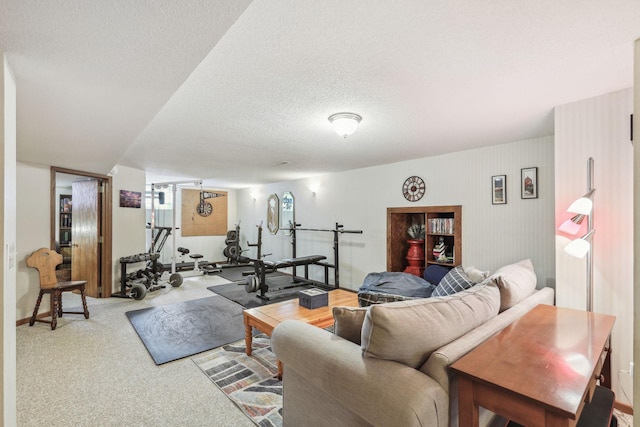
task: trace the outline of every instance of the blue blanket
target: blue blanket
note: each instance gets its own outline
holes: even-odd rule
[[[358,293],[366,292],[371,293],[378,293],[405,296],[405,297],[426,298],[430,297],[436,286],[421,278],[411,274],[399,272],[381,272],[379,273],[369,273],[365,278],[362,286],[358,289]]]

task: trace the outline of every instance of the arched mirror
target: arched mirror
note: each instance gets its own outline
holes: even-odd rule
[[[277,234],[279,227],[279,200],[277,194],[271,194],[268,199],[267,206],[267,226],[271,234]]]
[[[295,223],[295,203],[293,195],[291,192],[284,192],[281,199],[280,206],[280,227],[285,233],[289,234],[290,226]]]

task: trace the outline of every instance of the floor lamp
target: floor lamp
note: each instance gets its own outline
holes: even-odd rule
[[[587,299],[587,311],[593,311],[593,251],[592,246],[595,229],[593,227],[593,205],[595,189],[593,185],[593,176],[594,160],[590,157],[587,162],[587,193],[583,196],[572,203],[566,211],[577,215],[565,221],[559,228],[559,230],[569,234],[575,235],[580,231],[581,224],[585,217],[587,218],[587,232],[582,236],[572,241],[564,247],[564,251],[573,256],[579,258],[586,258],[586,263],[587,273],[586,277]]]

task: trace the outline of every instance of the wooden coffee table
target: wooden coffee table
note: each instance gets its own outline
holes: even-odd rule
[[[293,299],[269,305],[244,310],[243,315],[245,327],[245,334],[246,354],[250,356],[252,353],[252,327],[270,336],[273,330],[277,325],[285,320],[297,320],[322,328],[326,328],[334,324],[334,320],[332,311],[333,307],[338,306],[359,307],[357,293],[340,289],[335,290],[329,291],[328,306],[313,309],[309,309],[299,306],[299,299]],[[278,376],[282,377],[282,366],[278,360]]]

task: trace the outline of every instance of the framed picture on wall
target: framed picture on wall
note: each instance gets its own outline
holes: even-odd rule
[[[506,181],[506,175],[498,175],[496,176],[492,176],[491,180],[492,192],[492,204],[507,204]]]
[[[126,190],[120,190],[120,207],[131,208],[141,208],[142,201],[141,196],[141,192],[132,191]]]
[[[538,198],[538,188],[537,171],[537,167],[530,167],[521,169],[521,199],[533,199]]]

